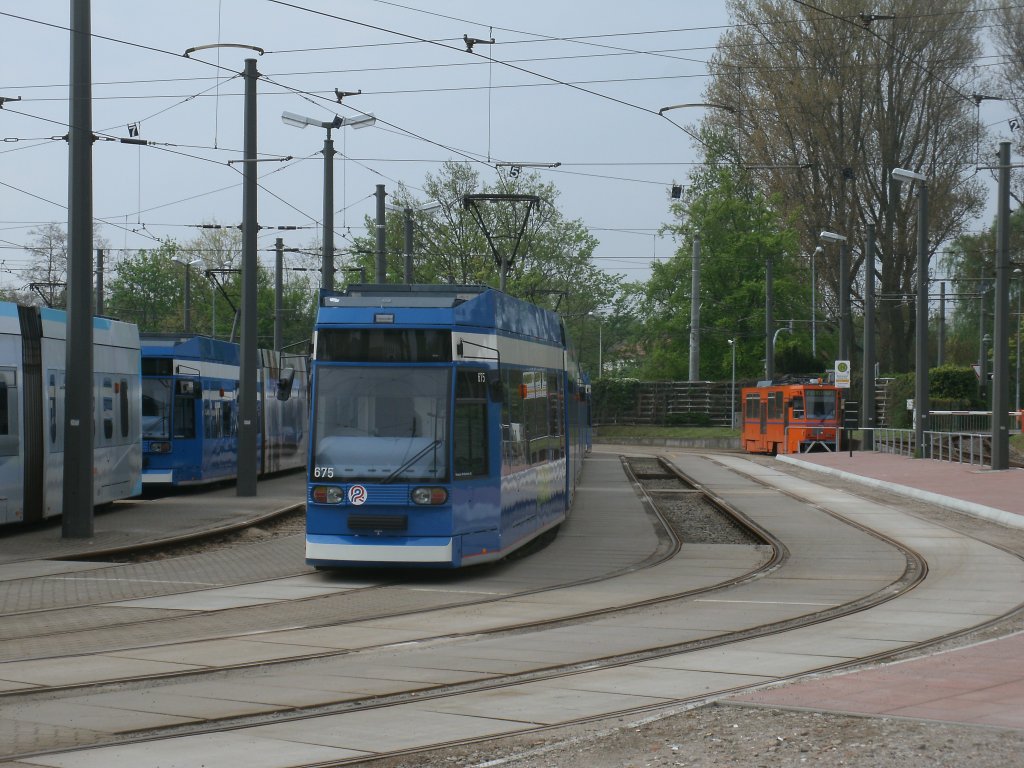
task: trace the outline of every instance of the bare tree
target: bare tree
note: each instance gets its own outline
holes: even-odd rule
[[[994,84],[996,92],[1003,94],[1013,106],[1016,116],[1010,120],[1007,126],[1012,133],[1017,154],[1024,154],[1024,5],[1006,5],[993,11],[995,23],[991,34],[997,50],[1003,59],[998,71],[998,82]],[[1018,204],[1024,203],[1024,177],[1018,174],[1014,177],[1013,194]]]
[[[846,235],[852,248],[851,277],[860,274],[866,223],[876,224],[881,280],[879,323],[881,362],[887,370],[906,370],[911,366],[914,314],[916,200],[889,181],[893,167],[916,169],[929,175],[931,249],[933,253],[982,209],[982,187],[963,173],[974,165],[976,129],[969,82],[978,53],[973,0],[881,0],[870,4],[874,13],[854,13],[845,0],[729,0],[734,27],[723,36],[711,66],[713,74],[707,90],[708,100],[732,110],[710,110],[706,120],[715,130],[733,136],[736,161],[751,167],[768,192],[777,195],[799,224],[805,254],[813,252],[820,231],[827,228]],[[838,318],[838,258],[818,259],[819,277],[825,280],[825,308]]]

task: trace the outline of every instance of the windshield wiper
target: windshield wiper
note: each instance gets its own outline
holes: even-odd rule
[[[401,473],[406,470],[431,450],[441,444],[441,440],[435,439],[414,455],[386,477],[381,483],[386,484],[391,482]]]

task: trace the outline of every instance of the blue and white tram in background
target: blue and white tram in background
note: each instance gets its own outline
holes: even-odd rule
[[[181,485],[206,483],[234,479],[237,474],[238,440],[238,403],[240,347],[236,343],[200,336],[143,335],[142,340],[142,436],[143,458],[142,481],[148,485]],[[258,471],[263,474],[305,466],[308,435],[308,381],[306,357],[260,349],[257,360],[257,445]]]
[[[35,522],[61,514],[63,501],[64,417],[66,377],[66,315],[65,311],[0,302],[0,523]],[[93,501],[97,506],[141,493],[141,446],[139,336],[136,325],[99,317],[93,318],[94,466]]]
[[[559,315],[479,285],[354,285],[344,294],[323,293],[314,336],[312,431],[308,476],[306,562],[318,568],[359,565],[411,565],[455,568],[499,559],[563,522],[569,511],[589,439],[589,396]]]

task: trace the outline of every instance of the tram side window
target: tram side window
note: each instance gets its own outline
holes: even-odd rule
[[[803,398],[798,396],[793,398],[792,402],[793,410],[793,419],[804,419],[804,403]]]
[[[760,398],[758,394],[749,394],[746,399],[746,412],[745,414],[748,419],[759,419],[760,415]]]
[[[190,394],[184,395],[176,393],[174,397],[174,412],[173,416],[174,438],[192,439],[196,437],[195,409],[196,399]]]
[[[17,403],[16,370],[12,368],[0,368],[0,455],[7,456],[16,456],[19,451],[19,441],[17,421]]]
[[[120,381],[119,404],[120,412],[120,433],[122,438],[128,438],[130,431],[130,419],[129,406],[128,383],[127,379],[122,378]]]
[[[562,375],[554,373],[548,373],[548,399],[550,433],[551,437],[549,450],[551,460],[559,460],[565,457],[565,442],[563,438],[564,396]]]
[[[525,430],[525,404],[522,391],[523,371],[505,367],[504,372],[504,395],[502,403],[502,438],[503,474],[509,474],[522,468],[528,464],[528,443]]]
[[[102,388],[101,398],[102,414],[103,436],[104,441],[109,441],[112,439],[114,430],[113,382],[110,378],[104,377],[101,384]]]
[[[457,372],[453,438],[454,458],[454,475],[456,479],[488,475],[487,445],[487,420],[486,375],[484,371],[462,369]]]

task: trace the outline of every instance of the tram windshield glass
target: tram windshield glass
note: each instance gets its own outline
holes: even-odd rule
[[[818,420],[834,420],[836,415],[836,392],[829,390],[813,390],[809,389],[805,392],[806,410],[806,418]]]
[[[451,395],[450,369],[400,366],[338,366],[320,365],[317,373],[314,434],[315,446],[311,478],[375,482],[444,481],[449,477],[447,431],[449,403]]]
[[[145,439],[167,439],[170,434],[170,414],[172,394],[172,380],[168,378],[160,378],[144,377],[142,381],[142,434]]]

